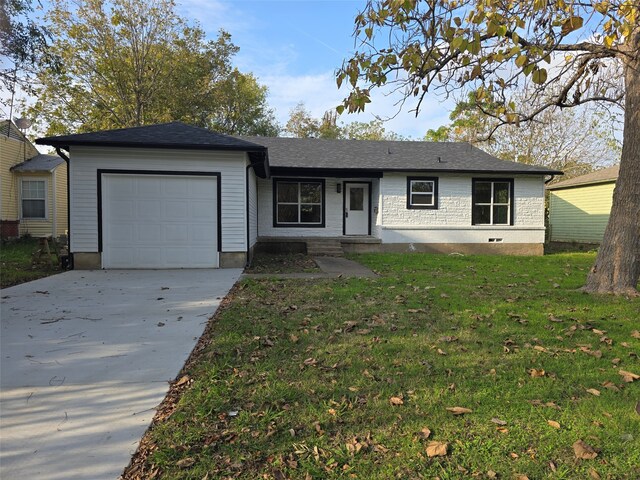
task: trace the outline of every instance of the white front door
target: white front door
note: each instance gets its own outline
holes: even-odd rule
[[[345,235],[369,235],[369,230],[370,215],[369,206],[369,184],[363,183],[345,183],[345,207],[344,218],[345,226]]]

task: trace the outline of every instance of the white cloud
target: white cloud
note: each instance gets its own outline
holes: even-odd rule
[[[339,105],[347,93],[347,89],[337,90],[333,71],[315,75],[298,75],[288,74],[266,75],[259,77],[260,81],[269,88],[269,103],[275,110],[278,121],[284,125],[288,119],[290,110],[300,102],[304,103],[307,110],[316,118],[321,117],[325,111],[332,109]],[[343,114],[339,120],[345,123],[360,121],[367,122],[377,117],[386,120],[385,129],[414,138],[422,138],[429,128],[435,128],[448,122],[449,111],[453,105],[452,101],[442,102],[434,97],[428,97],[423,104],[420,115],[416,118],[413,112],[407,111],[414,105],[409,99],[399,112],[396,104],[399,99],[398,95],[385,95],[380,91],[374,91],[371,104],[367,105],[365,113],[357,114]]]

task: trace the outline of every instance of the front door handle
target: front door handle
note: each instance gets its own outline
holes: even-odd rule
[[[345,218],[348,218],[348,210],[345,210]]]

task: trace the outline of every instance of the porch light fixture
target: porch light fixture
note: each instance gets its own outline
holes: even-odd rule
[[[339,195],[341,193],[342,189],[342,185],[339,181],[336,186],[336,191]]]

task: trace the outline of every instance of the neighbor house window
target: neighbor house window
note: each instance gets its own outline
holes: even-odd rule
[[[295,226],[318,227],[324,226],[324,180],[289,180],[275,179],[274,184],[274,226]]]
[[[21,187],[21,196],[22,218],[27,219],[46,219],[46,182],[43,180],[22,180]]]
[[[438,179],[434,177],[407,177],[407,209],[437,209],[438,195]]]
[[[494,180],[482,179],[473,179],[473,200],[472,223],[475,225],[509,225],[513,224],[513,179],[498,179]]]

